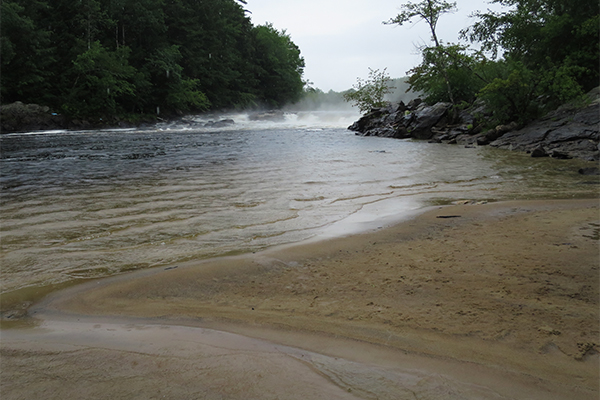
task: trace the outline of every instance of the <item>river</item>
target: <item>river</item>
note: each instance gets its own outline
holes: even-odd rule
[[[373,229],[428,205],[445,204],[458,200],[496,201],[506,199],[596,197],[598,178],[578,175],[577,169],[590,163],[576,160],[533,159],[527,155],[484,147],[470,148],[413,141],[356,136],[345,128],[358,117],[354,114],[330,112],[312,113],[287,114],[282,121],[252,121],[245,114],[226,115],[236,123],[220,129],[203,127],[203,116],[184,124],[160,124],[152,128],[81,131],[51,131],[4,135],[0,136],[2,205],[0,214],[1,238],[2,294],[191,260],[256,251],[276,245]]]

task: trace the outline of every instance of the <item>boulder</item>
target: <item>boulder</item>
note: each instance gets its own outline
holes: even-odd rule
[[[17,101],[17,102],[0,107],[0,117],[1,125],[0,129],[4,133],[43,130],[56,129],[65,127],[66,123],[63,117],[50,111],[49,107],[35,104],[27,104]]]
[[[536,148],[531,151],[531,157],[538,158],[543,157],[547,157],[549,156],[545,149],[541,146],[543,145],[538,145]]]
[[[348,129],[357,132],[357,134],[362,134],[365,136],[373,136],[369,131],[376,128],[380,127],[383,123],[386,116],[385,109],[373,109],[368,113],[363,116],[357,121],[352,124]]]
[[[215,121],[211,121],[207,122],[204,126],[206,127],[215,128],[220,128],[230,126],[236,123],[235,122],[235,121],[231,119],[221,119],[223,120]]]
[[[432,106],[428,106],[421,102],[413,101],[407,106],[402,103],[381,108],[373,109],[367,114],[362,117],[348,128],[358,134],[365,136],[375,136],[401,138],[430,139],[434,133],[433,129],[443,118],[450,107],[450,103],[438,103]]]
[[[421,108],[414,112],[414,117],[407,127],[408,130],[413,138],[418,139],[430,139],[433,135],[432,129],[446,114],[451,105],[450,103],[439,102],[432,106],[428,106]]]

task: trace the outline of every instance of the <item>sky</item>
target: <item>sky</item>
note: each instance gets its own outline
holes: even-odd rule
[[[305,61],[304,79],[313,82],[311,86],[326,91],[343,91],[351,88],[359,77],[364,79],[368,77],[369,68],[382,70],[386,68],[391,78],[399,78],[407,75],[407,71],[419,64],[421,60],[417,47],[429,43],[431,36],[428,25],[423,21],[414,24],[408,23],[402,26],[394,25],[384,25],[382,22],[394,17],[399,13],[399,6],[407,0],[248,0],[245,8],[251,12],[250,16],[254,25],[262,25],[269,22],[280,31],[285,29],[293,41],[300,49]],[[475,10],[499,9],[484,0],[456,0],[458,12],[444,15],[439,19],[437,32],[440,39],[446,42],[458,42],[458,31],[474,24],[475,20],[468,16]]]

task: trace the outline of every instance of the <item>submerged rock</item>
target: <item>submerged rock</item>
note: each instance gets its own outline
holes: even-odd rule
[[[210,121],[205,124],[204,127],[216,128],[220,128],[230,126],[235,124],[235,121],[232,119],[221,119],[223,120],[215,121]]]
[[[578,170],[579,174],[584,175],[600,175],[600,169],[597,167],[592,167],[588,168],[582,168]]]
[[[284,112],[280,110],[274,110],[270,111],[255,113],[249,115],[249,119],[255,121],[283,121],[285,118]]]

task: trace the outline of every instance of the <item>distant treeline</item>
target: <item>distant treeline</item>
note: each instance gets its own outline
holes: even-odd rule
[[[246,1],[224,0],[1,0],[1,100],[3,104],[19,101],[49,106],[56,111],[74,117],[96,117],[133,114],[168,114],[240,107],[264,106],[275,107],[298,100],[304,91],[302,77],[304,62],[299,49],[284,31],[278,31],[270,25],[253,26],[244,5]]]
[[[319,89],[309,86],[305,88],[304,94],[300,100],[295,103],[288,106],[289,110],[331,110],[350,109],[354,106],[344,98],[344,94],[350,90],[338,92],[332,90],[325,92]],[[402,101],[407,103],[423,94],[419,92],[411,91],[408,81],[408,77],[390,79],[389,84],[389,93],[386,94],[384,100],[394,103]]]

